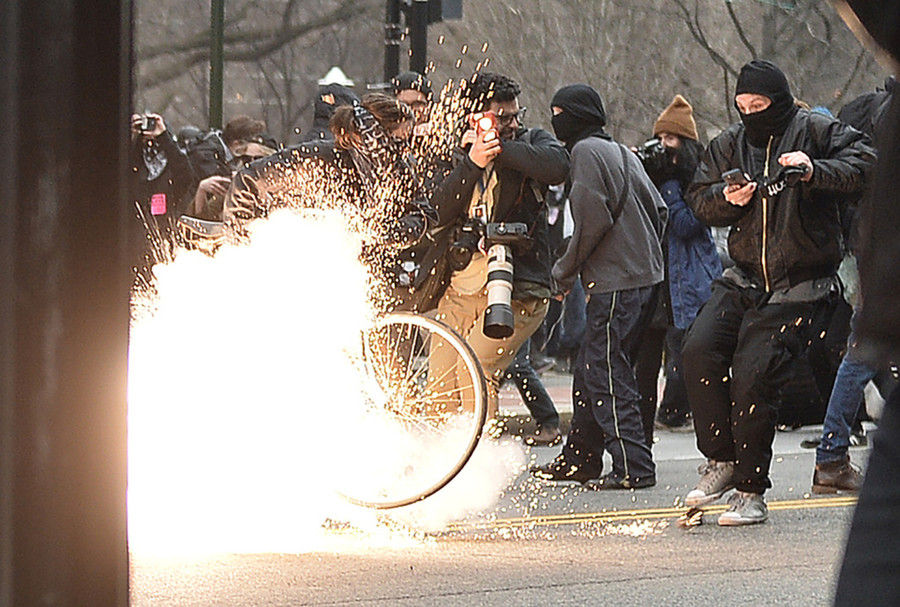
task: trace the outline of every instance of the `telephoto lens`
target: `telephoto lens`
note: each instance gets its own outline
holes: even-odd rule
[[[514,317],[511,305],[511,298],[513,287],[513,267],[512,252],[509,246],[501,244],[493,244],[488,251],[487,278],[487,301],[488,305],[485,313],[483,325],[483,333],[488,337],[494,339],[502,339],[511,336],[514,331]]]

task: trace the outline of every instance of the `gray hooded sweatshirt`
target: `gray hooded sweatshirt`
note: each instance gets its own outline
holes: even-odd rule
[[[553,267],[552,276],[560,290],[569,291],[579,273],[586,293],[604,293],[651,286],[664,279],[664,266],[661,241],[668,215],[667,207],[636,156],[629,150],[625,151],[626,168],[624,167],[620,143],[594,136],[579,141],[571,151],[571,191],[569,197],[575,228],[566,251]],[[622,198],[626,177],[629,181],[629,192],[619,217],[613,223],[613,215]]]

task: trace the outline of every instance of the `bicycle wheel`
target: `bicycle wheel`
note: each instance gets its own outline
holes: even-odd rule
[[[457,476],[471,457],[481,436],[486,418],[487,385],[480,365],[469,345],[446,325],[436,320],[406,312],[384,315],[362,338],[363,369],[366,377],[365,394],[369,407],[362,439],[355,440],[355,446],[363,457],[355,460],[353,490],[341,493],[352,504],[378,509],[390,509],[409,505],[431,496]]]

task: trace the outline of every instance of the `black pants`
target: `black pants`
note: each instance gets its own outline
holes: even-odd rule
[[[586,308],[586,330],[573,375],[573,415],[572,426],[563,450],[565,460],[600,475],[604,451],[609,451],[613,461],[613,475],[633,480],[656,475],[651,452],[645,441],[639,408],[640,396],[636,382],[633,363],[642,321],[646,316],[653,286],[603,294],[592,294]]]
[[[874,435],[872,452],[869,458],[864,482],[853,518],[836,592],[835,606],[900,605],[900,586],[897,582],[897,565],[900,560],[900,490],[900,390],[895,388],[887,401],[879,427]]]
[[[682,367],[690,406],[693,413],[698,448],[708,458],[720,461],[733,461],[735,465],[735,481],[739,490],[761,494],[771,486],[769,474],[776,421],[776,405],[773,395],[796,357],[805,355],[814,318],[820,307],[827,306],[828,302],[798,302],[770,304],[768,294],[756,288],[742,288],[724,278],[713,283],[711,296],[688,331],[684,345]]]

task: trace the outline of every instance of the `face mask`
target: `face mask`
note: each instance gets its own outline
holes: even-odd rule
[[[747,139],[753,147],[765,147],[768,143],[770,137],[782,135],[798,110],[791,99],[785,103],[772,103],[765,110],[749,114],[739,113],[742,122],[744,126]]]
[[[579,133],[583,130],[584,124],[576,118],[568,113],[564,111],[551,117],[551,125],[558,139],[566,143],[577,137]]]

